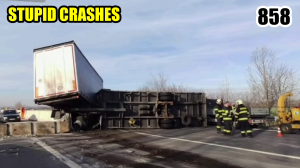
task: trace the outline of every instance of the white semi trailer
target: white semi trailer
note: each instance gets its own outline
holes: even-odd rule
[[[70,107],[71,109],[75,105],[78,107],[90,107],[97,106],[96,93],[103,88],[103,80],[86,58],[77,46],[74,41],[67,42],[58,44],[35,49],[34,50],[34,100],[36,104],[43,105],[47,105],[59,109]]]

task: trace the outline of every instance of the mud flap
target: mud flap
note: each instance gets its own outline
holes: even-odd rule
[[[56,119],[57,120],[61,119],[61,112],[56,110],[52,110],[51,117],[52,118]]]
[[[54,119],[57,120],[61,119],[61,112],[57,111],[56,110]]]
[[[51,117],[51,118],[55,118],[55,114],[56,110],[52,110]]]

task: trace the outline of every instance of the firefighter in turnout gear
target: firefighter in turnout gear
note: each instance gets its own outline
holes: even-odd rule
[[[217,124],[216,129],[217,127],[217,133],[221,133],[222,124],[223,120],[222,116],[223,110],[222,103],[223,103],[221,99],[217,99],[216,104],[217,102],[217,104],[214,109],[215,111],[215,116],[217,120]]]
[[[236,109],[235,117],[237,120],[239,124],[241,132],[242,137],[246,137],[246,133],[248,137],[251,138],[253,137],[251,127],[250,129],[249,118],[249,113],[248,108],[243,105],[243,101],[241,100],[239,100],[235,103],[238,105]]]
[[[223,134],[226,135],[232,135],[231,130],[232,132],[232,126],[233,112],[232,107],[231,107],[229,102],[227,101],[224,106],[223,118],[224,124]]]
[[[235,119],[235,115],[236,107],[234,103],[232,106],[233,115],[232,118],[233,122]]]

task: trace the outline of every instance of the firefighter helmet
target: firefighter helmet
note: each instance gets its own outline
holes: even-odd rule
[[[243,104],[243,101],[242,100],[238,100],[237,99],[236,104],[239,105]]]

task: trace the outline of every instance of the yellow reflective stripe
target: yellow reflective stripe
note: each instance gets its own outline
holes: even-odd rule
[[[247,133],[252,133],[252,131],[250,130],[248,130]]]
[[[241,133],[246,133],[246,131],[241,131]]]
[[[230,133],[231,133],[231,130],[228,130],[224,129],[223,132]]]
[[[247,110],[246,112],[241,112],[237,113],[237,115],[244,114],[248,114]]]
[[[249,112],[247,110],[244,110],[240,111],[240,113],[245,112]]]
[[[242,108],[239,109],[241,110],[247,110],[247,108],[246,107],[242,107]]]
[[[239,118],[238,120],[241,121],[245,121],[249,119],[247,118]]]

